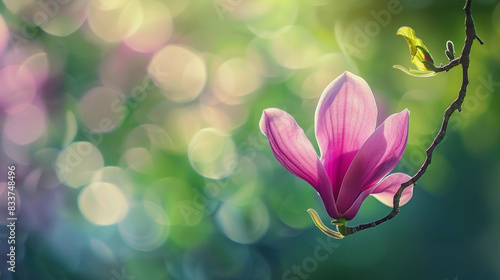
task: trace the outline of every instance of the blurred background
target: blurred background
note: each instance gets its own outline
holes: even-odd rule
[[[444,110],[457,95],[462,76],[460,67],[431,78],[413,78],[391,67],[396,64],[411,67],[408,45],[396,32],[400,26],[411,26],[429,49],[437,65],[448,62],[444,53],[446,40],[454,40],[458,56],[464,41],[464,1],[408,0],[359,1],[296,0],[3,0],[0,4],[0,167],[0,222],[7,225],[8,165],[16,167],[16,273],[7,272],[8,228],[3,225],[0,231],[0,279],[147,279],[500,279],[500,146],[500,52],[500,4],[493,0],[475,0],[472,7],[478,34],[486,44],[473,43],[468,94],[461,113],[453,116],[445,142],[437,148],[430,167],[415,189],[413,198],[392,221],[341,240],[330,239],[315,227],[306,210],[316,208],[326,224],[330,221],[315,190],[285,170],[276,160],[258,126],[263,109],[277,106],[292,114],[314,144],[313,117],[317,101],[324,87],[346,70],[364,77],[376,95],[380,122],[390,114],[407,108],[411,111],[409,144],[397,170],[413,175],[424,161],[425,151],[439,128]],[[369,222],[387,215],[390,209],[369,197],[350,225]]]

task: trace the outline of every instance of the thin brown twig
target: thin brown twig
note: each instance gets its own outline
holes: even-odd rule
[[[477,35],[473,18],[471,14],[471,0],[466,0],[464,11],[466,16],[465,29],[466,37],[464,46],[461,53],[461,56],[450,61],[447,65],[439,67],[436,72],[448,71],[454,67],[462,64],[463,77],[462,84],[458,96],[445,111],[441,127],[432,143],[426,151],[426,158],[423,164],[416,174],[409,180],[402,184],[394,196],[393,203],[393,209],[388,215],[383,218],[368,224],[363,224],[353,227],[344,226],[345,235],[353,234],[359,231],[374,227],[394,218],[400,212],[400,199],[403,192],[406,188],[417,183],[417,182],[424,174],[431,163],[433,153],[436,147],[445,137],[449,120],[453,113],[457,110],[460,112],[462,104],[466,95],[467,87],[469,83],[468,72],[470,59],[469,56],[474,39],[478,40],[481,45],[483,42]]]

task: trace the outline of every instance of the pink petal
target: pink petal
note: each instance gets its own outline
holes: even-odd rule
[[[382,203],[390,207],[393,207],[393,197],[400,187],[402,183],[409,181],[411,178],[409,175],[401,173],[394,173],[385,178],[373,191],[371,195],[378,199]],[[408,202],[411,198],[413,193],[413,184],[404,190],[401,196],[399,205],[402,206]]]
[[[272,108],[264,110],[260,122],[260,130],[268,137],[271,148],[276,158],[285,168],[298,177],[304,180],[316,189],[322,199],[328,214],[333,218],[338,218],[338,213],[336,209],[330,182],[323,166],[316,153],[315,149],[302,130],[288,113],[276,108]]]
[[[358,197],[352,205],[343,215],[343,217],[349,220],[353,219],[355,217],[361,206],[363,201],[371,194],[372,195],[384,204],[390,207],[393,207],[393,199],[394,195],[397,191],[402,183],[407,181],[412,178],[406,174],[400,173],[395,173],[388,176],[381,181],[378,185],[372,186],[364,190]],[[403,191],[400,201],[400,206],[404,205],[409,201],[412,196],[413,188],[413,184]]]
[[[383,124],[378,127],[362,146],[353,160],[345,176],[337,201],[337,206],[340,214],[344,214],[353,204],[362,192],[374,186],[395,167],[403,155],[407,141],[408,129],[409,111],[406,109],[401,112],[388,117]]]
[[[342,217],[348,220],[352,220],[357,214],[363,202],[371,193],[376,186],[377,185],[374,185],[369,188],[365,189],[356,199],[352,204],[350,208],[342,214]]]
[[[345,72],[326,87],[320,99],[316,111],[315,120],[316,128],[315,126],[317,140],[321,151],[321,158],[331,182],[335,198],[337,198],[339,193],[341,184],[348,169],[352,161],[359,149],[375,129],[377,117],[377,109],[374,97],[367,83],[360,77],[349,72]]]

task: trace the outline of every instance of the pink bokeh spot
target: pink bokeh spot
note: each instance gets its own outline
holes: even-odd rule
[[[313,146],[292,117],[280,109],[272,108],[264,110],[260,123],[261,130],[268,138],[273,152],[278,161],[293,174],[307,182],[316,189],[322,199],[328,214],[335,219],[342,218],[350,221],[356,216],[363,201],[370,195],[392,208],[392,199],[401,184],[409,180],[410,176],[400,173],[389,174],[399,162],[405,150],[408,136],[409,113],[407,109],[389,116],[380,126],[376,127],[377,117],[377,108],[373,94],[365,80],[349,72],[346,72],[329,84],[322,94],[317,107],[315,117],[315,131],[321,154],[319,159]],[[407,203],[412,197],[413,185],[405,189],[401,197],[400,205]]]
[[[15,143],[19,145],[25,145],[29,144],[33,142],[43,135],[46,131],[46,113],[38,107],[34,105],[30,104],[22,111],[15,114],[9,115],[6,119],[4,127],[4,135],[10,140]]]
[[[34,98],[36,93],[36,84],[29,70],[25,67],[17,65],[9,65],[0,70],[0,93],[0,107],[9,114],[15,114],[20,112],[27,108],[30,105]]]

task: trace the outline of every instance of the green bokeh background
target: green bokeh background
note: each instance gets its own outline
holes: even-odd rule
[[[44,109],[44,130],[27,144],[12,144],[16,130],[7,124],[12,116],[2,108],[0,126],[2,130],[1,181],[6,182],[7,165],[16,164],[18,203],[16,273],[6,271],[6,228],[1,229],[1,279],[412,279],[500,279],[500,159],[500,107],[498,95],[500,91],[500,5],[498,1],[474,0],[473,11],[477,32],[485,44],[474,43],[470,58],[470,84],[462,112],[453,116],[445,141],[436,149],[431,166],[415,188],[413,198],[392,221],[341,240],[330,240],[314,226],[306,210],[316,208],[325,222],[329,219],[315,190],[285,170],[273,157],[266,138],[259,132],[258,123],[263,109],[271,107],[283,108],[294,117],[314,144],[313,115],[322,88],[346,70],[365,78],[376,96],[380,122],[388,115],[407,108],[411,111],[408,147],[396,170],[414,175],[424,160],[425,152],[440,125],[443,113],[459,91],[462,75],[459,67],[431,78],[413,78],[391,67],[396,64],[411,67],[407,45],[402,37],[394,35],[400,26],[411,26],[427,46],[437,64],[448,62],[444,53],[447,39],[454,42],[458,56],[464,41],[463,1],[394,1],[345,1],[157,0],[170,12],[168,36],[156,49],[140,52],[130,47],[125,37],[111,42],[98,29],[109,29],[116,34],[120,21],[90,27],[88,18],[73,33],[59,37],[37,26],[36,35],[19,45],[10,44],[1,57],[3,67],[17,63],[16,55],[31,47],[47,54],[49,75],[37,85],[35,107]],[[82,101],[91,89],[101,86],[115,89],[126,96],[125,111],[115,129],[104,132],[91,132],[82,112],[99,113],[110,109]],[[58,159],[73,143],[91,142],[102,157],[102,169],[94,170],[81,185],[72,184],[57,171]],[[177,46],[202,62],[200,67],[193,61],[177,66],[175,54],[161,63],[173,72],[164,87],[147,72],[154,55],[169,46]],[[12,34],[21,34],[25,17],[37,9],[30,4],[16,12],[8,8],[12,1],[2,1],[0,11]],[[369,222],[386,215],[391,210],[369,197],[351,224]],[[91,192],[91,182],[113,183],[111,190]],[[132,92],[145,81],[142,100],[134,99]],[[199,82],[199,71],[207,73],[198,92],[188,86]],[[155,2],[145,0],[133,2],[141,7]],[[89,1],[87,9],[96,8],[101,1]],[[84,190],[90,190],[90,202],[82,199]],[[5,184],[0,205],[6,209]],[[119,219],[111,217],[110,210],[122,213]],[[185,81],[177,85],[178,71]],[[77,176],[79,165],[68,176]]]

